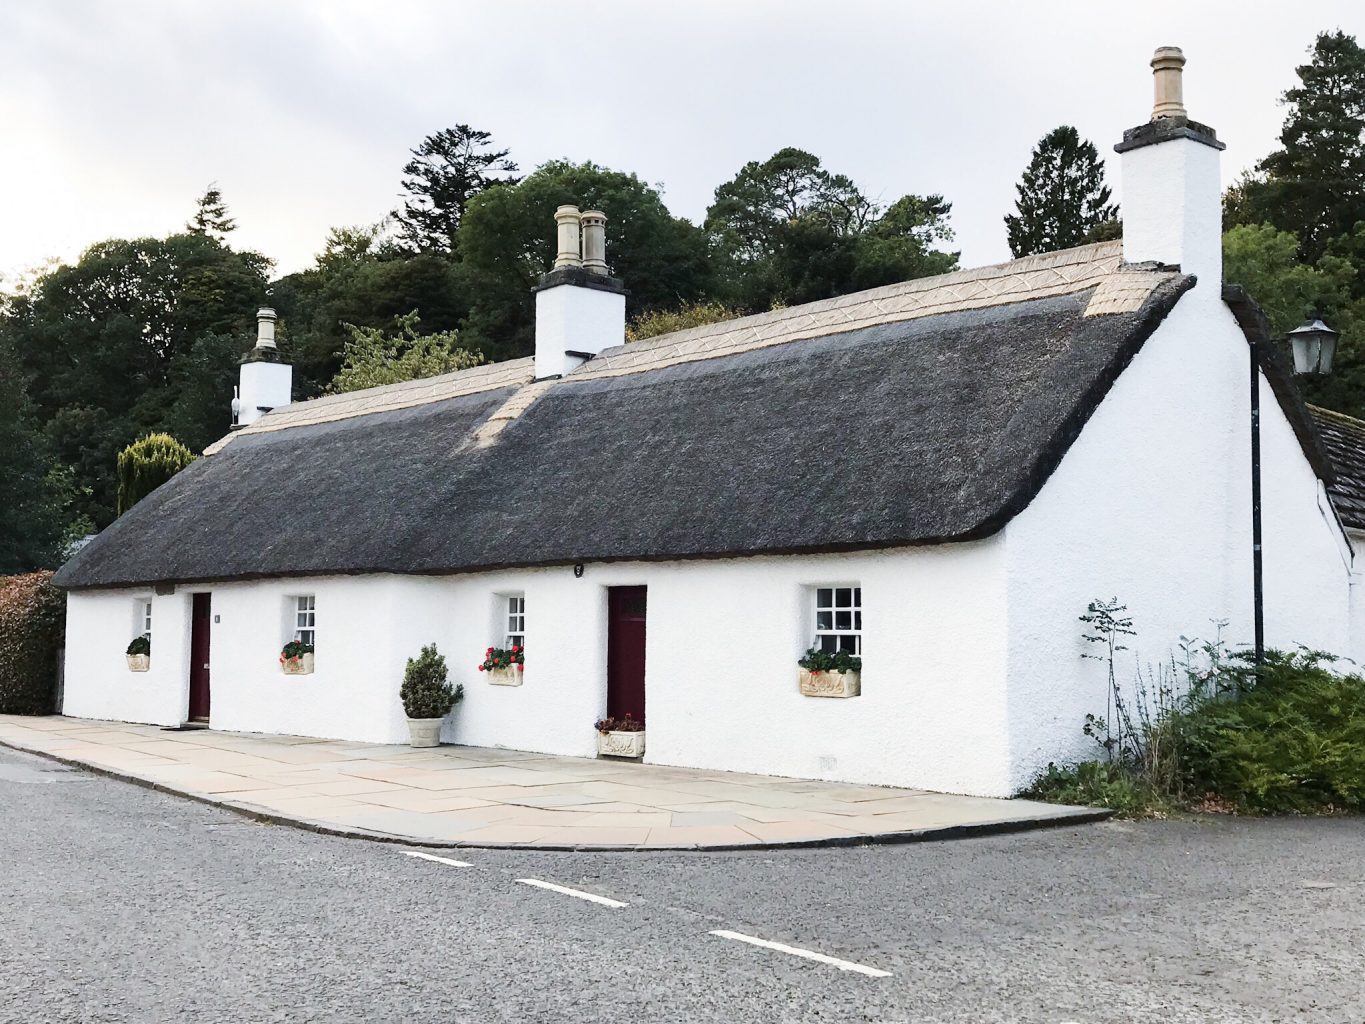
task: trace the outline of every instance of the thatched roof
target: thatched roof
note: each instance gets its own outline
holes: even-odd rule
[[[651,560],[864,549],[971,539],[994,533],[1030,502],[1115,380],[1194,279],[1157,267],[1122,267],[1117,244],[1109,243],[906,284],[688,331],[610,350],[562,379],[532,383],[526,360],[279,409],[227,439],[114,523],[60,571],[59,584],[80,587],[366,572],[433,573],[610,560]]]

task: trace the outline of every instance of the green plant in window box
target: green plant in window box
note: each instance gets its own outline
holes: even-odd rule
[[[314,670],[314,645],[300,640],[291,640],[283,646],[279,659],[284,674],[295,675],[311,674]]]
[[[861,658],[845,650],[830,652],[811,646],[797,663],[800,667],[813,672],[859,672],[861,668]]]
[[[126,650],[126,659],[129,671],[142,672],[148,671],[150,662],[150,639],[145,635],[139,635],[130,642]]]
[[[846,650],[826,651],[811,646],[798,661],[799,669],[799,690],[802,695],[822,697],[854,697],[860,694],[861,658]]]
[[[598,720],[594,726],[599,733],[620,732],[643,732],[645,727],[643,723],[635,720],[628,713],[621,718],[608,717]]]

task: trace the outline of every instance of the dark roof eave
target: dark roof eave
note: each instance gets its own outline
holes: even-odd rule
[[[1242,285],[1224,284],[1221,296],[1234,315],[1248,342],[1259,355],[1260,367],[1315,473],[1326,485],[1335,482],[1336,473],[1315,425],[1284,358],[1273,343],[1268,321],[1263,311]]]
[[[997,533],[1003,525],[983,522],[970,530],[957,534],[909,539],[888,539],[884,541],[777,547],[753,550],[662,553],[646,555],[585,555],[576,558],[533,561],[513,561],[475,565],[414,569],[378,566],[343,569],[322,567],[170,579],[128,580],[87,584],[55,584],[60,589],[69,592],[134,589],[162,586],[188,587],[262,580],[386,575],[421,577],[467,575],[522,569],[564,568],[576,565],[709,561],[777,556],[835,554],[935,546],[981,540]]]

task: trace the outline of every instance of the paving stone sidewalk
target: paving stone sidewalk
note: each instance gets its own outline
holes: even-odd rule
[[[174,731],[147,726],[52,717],[0,716],[0,743],[270,820],[327,832],[425,845],[573,849],[710,849],[943,838],[978,831],[1005,831],[1100,819],[1105,813],[1020,800],[985,799],[924,792],[458,746],[429,749],[206,730]]]

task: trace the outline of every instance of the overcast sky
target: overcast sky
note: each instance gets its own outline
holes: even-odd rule
[[[966,266],[1009,258],[1002,219],[1034,142],[1057,124],[1073,123],[1110,160],[1110,182],[1122,199],[1112,143],[1151,112],[1151,51],[1160,44],[1185,48],[1187,106],[1225,140],[1224,184],[1272,148],[1284,114],[1277,101],[1319,30],[1337,28],[1365,35],[1360,0],[1275,2],[891,2],[779,0],[455,3],[435,0],[6,0],[0,7],[0,89],[0,273],[8,279],[50,258],[72,259],[88,244],[106,238],[164,234],[183,225],[205,185],[216,180],[239,224],[233,243],[263,251],[285,273],[308,265],[331,226],[376,221],[395,205],[405,152],[427,134],[460,121],[492,132],[526,171],[550,157],[591,160],[659,184],[674,213],[699,221],[715,189],[748,160],[765,158],[784,145],[802,146],[888,203],[905,192],[944,194]]]

